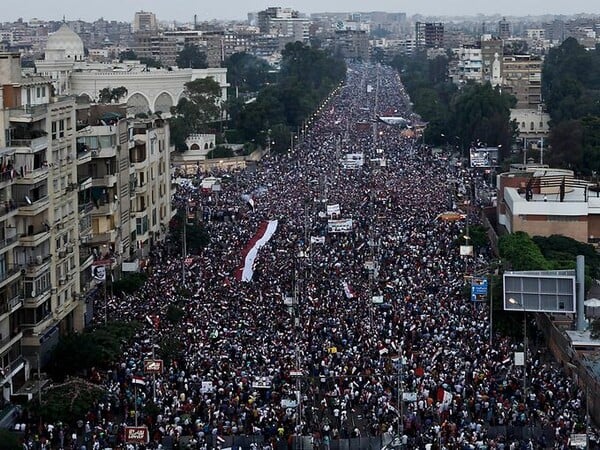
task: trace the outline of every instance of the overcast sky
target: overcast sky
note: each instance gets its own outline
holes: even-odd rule
[[[212,0],[103,0],[99,1],[87,0],[2,0],[3,7],[0,16],[0,21],[11,21],[21,17],[25,20],[33,18],[52,20],[62,19],[63,15],[69,20],[81,19],[89,22],[101,17],[109,20],[132,21],[135,11],[142,10],[155,12],[159,21],[192,21],[195,13],[200,21],[214,19],[245,19],[249,11],[257,11],[270,6],[278,6],[291,7],[302,12],[373,11],[406,12],[409,16],[414,14],[433,15],[475,15],[479,14],[526,15],[590,13],[600,14],[600,0],[506,0],[502,1],[444,0],[368,0],[300,0],[292,1],[236,0],[216,1]]]

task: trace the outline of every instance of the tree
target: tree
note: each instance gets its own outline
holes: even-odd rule
[[[238,89],[242,92],[255,92],[260,90],[268,83],[270,66],[267,62],[262,59],[244,52],[240,52],[233,54],[224,61],[223,66],[227,68],[227,75],[230,85]]]
[[[136,60],[138,59],[137,55],[133,50],[129,49],[124,51],[119,54],[119,58],[120,62],[122,62],[126,60]]]
[[[210,123],[219,119],[221,111],[220,105],[221,91],[219,83],[210,77],[193,80],[185,84],[184,96],[172,110],[173,116],[170,121],[171,129],[171,141],[178,151],[186,151],[185,140],[190,134],[207,132]]]
[[[107,104],[110,103],[118,103],[121,98],[127,96],[128,90],[123,86],[115,88],[110,88],[106,87],[100,90],[99,95],[99,102]]]
[[[516,103],[516,99],[512,96],[501,92],[498,87],[492,87],[490,83],[480,84],[473,83],[467,85],[455,98],[451,106],[451,129],[455,130],[463,143],[474,144],[481,142],[488,146],[501,146],[500,157],[501,161],[508,153],[516,136],[516,124],[510,120],[510,110]]]
[[[182,50],[178,54],[176,58],[176,63],[179,68],[203,69],[208,67],[206,56],[206,54],[200,50],[199,46],[192,44],[186,44]]]
[[[9,430],[5,429],[0,429],[0,450],[21,450],[23,447],[19,444],[19,440],[17,435]]]
[[[548,153],[548,161],[555,167],[560,167],[574,169],[579,166],[583,155],[583,130],[581,124],[578,120],[567,120],[555,124],[551,129],[549,142],[551,150]]]
[[[88,382],[79,378],[75,378],[59,385],[55,385],[44,391],[41,405],[36,402],[34,408],[34,412],[42,418],[47,418],[54,421],[60,421],[66,423],[73,423],[85,416],[93,405],[107,396],[107,392],[100,386]]]
[[[503,235],[499,240],[498,244],[500,256],[502,259],[507,261],[509,266],[514,270],[548,270],[552,267],[544,257],[540,250],[528,234],[524,232],[516,232],[509,234]]]
[[[134,335],[139,326],[138,322],[110,322],[80,333],[72,333],[61,338],[52,353],[51,361],[46,369],[54,380],[63,381],[65,377],[87,372],[93,367],[107,368],[121,356],[123,343],[129,341]]]

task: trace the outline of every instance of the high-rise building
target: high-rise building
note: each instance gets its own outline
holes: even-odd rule
[[[416,22],[415,28],[417,48],[444,48],[444,23],[422,22]]]
[[[541,97],[541,77],[543,60],[539,57],[528,55],[512,55],[503,57],[502,66],[502,82],[503,92],[511,94],[515,96],[517,100],[516,109],[537,109],[542,100]]]
[[[498,35],[500,39],[507,39],[511,37],[511,24],[504,18],[498,22]]]
[[[0,195],[4,202],[4,213],[0,216],[5,242],[0,253],[2,272],[0,294],[5,301],[2,305],[6,314],[4,319],[0,318],[0,333],[8,338],[0,343],[0,362],[4,373],[13,373],[21,357],[28,358],[27,364],[34,367],[46,361],[60,334],[82,329],[84,322],[84,303],[80,301],[79,258],[80,237],[77,216],[77,193],[79,189],[77,174],[75,130],[75,99],[67,97],[52,97],[50,83],[41,77],[22,77],[19,54],[0,54],[0,82],[2,86],[0,122],[3,132],[0,136],[0,154],[4,155],[4,176]],[[11,391],[19,387],[10,380],[4,380],[11,385]]]
[[[158,30],[158,26],[155,14],[151,12],[140,11],[135,13],[134,18],[132,25],[132,32],[135,33],[143,31],[147,31],[152,32]]]

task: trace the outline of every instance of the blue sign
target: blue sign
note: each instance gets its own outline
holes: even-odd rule
[[[473,277],[471,284],[471,300],[475,302],[477,301],[481,302],[483,301],[487,301],[488,289],[488,282],[487,278],[479,277]]]

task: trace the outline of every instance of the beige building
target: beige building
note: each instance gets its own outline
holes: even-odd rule
[[[539,57],[528,55],[512,55],[502,57],[502,87],[504,92],[514,95],[517,100],[516,109],[537,109],[541,102],[541,80],[543,60]]]
[[[81,329],[83,325],[83,302],[79,301],[79,251],[80,241],[77,217],[77,174],[75,128],[75,102],[73,98],[51,97],[50,83],[40,78],[21,76],[19,54],[0,54],[0,82],[2,86],[0,122],[4,132],[0,136],[0,152],[3,156],[3,174],[1,193],[4,208],[0,223],[6,245],[0,251],[3,274],[0,278],[0,290],[3,300],[4,319],[0,319],[0,332],[3,338],[0,342],[0,372],[12,376],[19,366],[26,372],[16,378],[21,382],[26,379],[29,365],[36,366],[38,353],[43,364],[60,334]],[[18,385],[6,378],[13,392]],[[21,357],[25,357],[30,361],[26,364]]]

